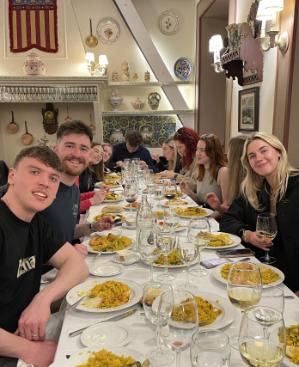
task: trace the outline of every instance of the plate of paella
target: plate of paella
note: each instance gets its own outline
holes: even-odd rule
[[[96,232],[89,236],[82,242],[87,248],[89,253],[97,254],[100,253],[109,254],[113,254],[118,251],[122,251],[123,250],[128,249],[133,246],[134,240],[130,237],[124,236],[120,234],[109,233],[105,235],[103,232]]]
[[[193,219],[206,217],[210,216],[213,212],[214,211],[206,208],[202,208],[198,206],[189,206],[187,207],[178,207],[174,210],[176,215],[182,218]]]

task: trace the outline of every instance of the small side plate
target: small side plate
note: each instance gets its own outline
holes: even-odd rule
[[[102,263],[98,262],[98,263],[92,265],[90,270],[90,274],[101,277],[108,277],[120,274],[122,271],[122,269],[120,265],[108,263]]]

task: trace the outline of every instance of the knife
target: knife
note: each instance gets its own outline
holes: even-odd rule
[[[73,337],[80,334],[86,329],[91,326],[95,325],[99,323],[111,321],[115,321],[120,320],[134,314],[137,310],[137,308],[133,308],[123,313],[104,319],[92,324],[81,328],[73,331],[68,334],[71,337]]]

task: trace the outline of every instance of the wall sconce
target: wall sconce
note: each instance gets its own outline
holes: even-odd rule
[[[92,52],[86,52],[85,57],[85,59],[87,63],[87,67],[89,72],[91,76],[95,76],[106,77],[107,75],[108,63],[108,59],[106,55],[99,55],[99,61],[97,64],[95,61],[95,54]]]
[[[218,34],[212,36],[209,41],[209,52],[213,53],[214,55],[214,64],[213,62],[214,69],[216,73],[220,73],[224,71],[224,70],[222,67],[220,55],[220,52],[223,48],[223,42],[222,38],[220,34]]]
[[[278,24],[279,12],[283,10],[283,0],[260,0],[259,2],[257,14],[255,19],[262,21],[260,41],[260,46],[263,51],[267,51],[277,46],[282,53],[286,52],[288,48],[288,32],[279,33]]]

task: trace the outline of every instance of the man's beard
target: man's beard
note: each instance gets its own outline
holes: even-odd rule
[[[81,158],[75,158],[71,156],[69,157],[65,157],[62,162],[61,162],[64,173],[68,174],[67,175],[75,177],[75,176],[79,176],[88,166],[88,162],[85,160]],[[81,166],[77,168],[73,167],[70,167],[67,162],[73,159],[76,159],[81,165]]]

